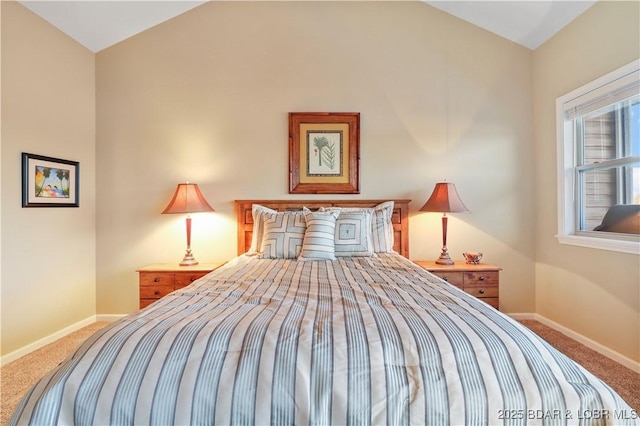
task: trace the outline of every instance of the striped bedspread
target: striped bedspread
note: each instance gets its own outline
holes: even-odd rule
[[[459,291],[399,255],[387,254],[372,258],[340,258],[336,261],[264,260],[243,256],[135,314],[129,315],[95,334],[72,356],[42,380],[24,398],[9,424],[127,425],[212,424],[426,425],[541,424],[637,424],[637,414],[609,387],[523,327],[482,302]]]

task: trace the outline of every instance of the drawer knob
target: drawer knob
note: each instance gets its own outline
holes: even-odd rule
[[[443,280],[448,282],[448,277],[444,276],[446,277],[442,277]]]
[[[154,290],[154,295],[159,295],[160,293],[157,289],[155,292]]]
[[[155,281],[156,283],[160,281],[159,277],[155,277],[154,279],[154,283]]]
[[[484,281],[485,279],[485,277],[484,276],[480,276],[479,279],[480,281]]]
[[[191,277],[190,280],[191,282],[195,281],[195,278]]]
[[[482,294],[486,293],[485,292],[485,290],[486,289],[483,288],[479,289],[479,293]]]

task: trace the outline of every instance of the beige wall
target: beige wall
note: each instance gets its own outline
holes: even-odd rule
[[[1,316],[2,354],[6,354],[94,315],[96,287],[95,278],[95,77],[94,54],[17,3],[2,0],[1,33],[2,68],[1,179],[2,225]],[[80,208],[21,208],[21,152],[80,161]]]
[[[484,251],[486,260],[502,266],[501,306],[507,312],[532,312],[534,308],[534,208],[531,76],[531,51],[418,2],[211,2],[97,54],[97,165],[98,169],[97,276],[98,313],[127,313],[136,309],[138,296],[136,268],[154,262],[177,262],[185,252],[184,217],[159,215],[179,181],[197,182],[217,213],[194,217],[192,248],[200,261],[228,259],[236,255],[236,230],[232,200],[246,198],[288,198],[287,112],[294,111],[356,111],[361,113],[361,195],[346,198],[411,198],[411,258],[431,259],[439,255],[441,243],[440,215],[417,213],[438,180],[454,181],[471,213],[451,215],[448,247],[457,259],[465,250]]]
[[[138,298],[136,268],[153,262],[177,262],[185,252],[184,217],[159,215],[179,181],[197,181],[217,213],[194,216],[193,250],[200,261],[229,259],[237,253],[233,198],[308,198],[287,194],[287,113],[291,111],[359,111],[362,116],[361,159],[361,194],[344,198],[411,198],[411,258],[428,259],[438,255],[441,241],[440,215],[417,212],[438,180],[454,181],[471,213],[450,215],[448,247],[457,258],[463,250],[483,250],[486,261],[502,266],[501,309],[507,312],[537,312],[638,361],[638,257],[558,245],[555,239],[555,98],[638,56],[637,4],[599,3],[535,53],[418,2],[286,2],[211,2],[95,55],[83,48],[16,3],[2,2],[2,355],[94,314],[121,314],[136,310]],[[81,209],[20,209],[20,154],[22,150],[81,161]],[[59,244],[42,254],[38,250],[54,239]],[[45,234],[37,227],[51,225]],[[33,266],[45,262],[51,269]]]
[[[533,56],[535,157],[536,161],[537,237],[536,246],[536,312],[636,361],[640,361],[640,263],[637,255],[625,254],[559,244],[555,236],[557,232],[556,151],[555,99],[607,73],[640,57],[640,2],[598,2],[551,40],[535,51]]]

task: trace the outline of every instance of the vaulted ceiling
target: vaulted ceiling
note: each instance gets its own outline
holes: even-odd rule
[[[20,3],[92,51],[97,52],[185,12],[206,2],[202,0],[124,1],[105,0],[101,1],[64,1],[21,0]],[[423,0],[428,4],[533,50],[539,46],[596,2],[596,0],[500,1],[471,0],[467,1],[449,0]]]

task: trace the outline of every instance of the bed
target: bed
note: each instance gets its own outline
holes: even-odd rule
[[[102,424],[125,425],[212,424],[429,425],[538,424],[563,425],[638,424],[634,411],[607,385],[543,341],[532,332],[490,306],[452,286],[408,260],[408,200],[242,200],[236,201],[238,224],[238,255],[224,266],[142,310],[110,324],[82,344],[76,352],[34,386],[17,408],[9,424]]]

